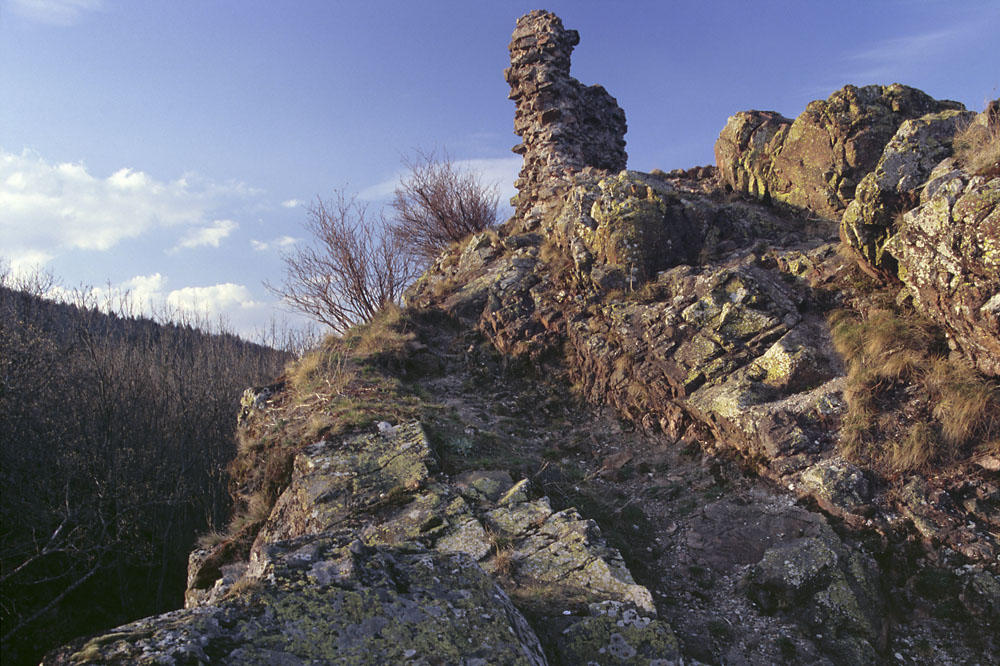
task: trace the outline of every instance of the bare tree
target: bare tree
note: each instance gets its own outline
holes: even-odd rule
[[[418,151],[415,158],[404,158],[403,162],[409,172],[395,191],[392,204],[396,218],[393,231],[415,257],[425,263],[431,263],[450,243],[458,241],[470,234],[485,230],[497,223],[499,192],[497,185],[485,185],[476,172],[458,167],[445,152],[441,161],[437,160],[433,152]]]
[[[330,201],[319,199],[308,208],[307,228],[316,243],[284,256],[286,274],[282,285],[277,287],[264,283],[269,290],[282,298],[292,309],[303,313],[329,326],[337,333],[341,333],[354,324],[368,320],[387,303],[399,301],[403,291],[417,275],[416,265],[402,238],[390,230],[381,214],[374,218],[369,216],[365,205],[359,203],[356,198],[338,191]]]

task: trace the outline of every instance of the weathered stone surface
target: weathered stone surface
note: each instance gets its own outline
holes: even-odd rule
[[[511,89],[509,97],[516,102],[514,130],[523,140],[513,151],[524,156],[524,163],[517,183],[517,215],[524,218],[537,202],[547,200],[567,190],[566,175],[590,167],[605,171],[617,172],[625,168],[626,159],[624,135],[626,131],[625,115],[616,102],[601,86],[584,86],[570,76],[570,54],[580,38],[576,30],[566,30],[558,16],[537,9],[519,19],[510,44],[511,67],[505,70],[505,78]]]
[[[952,153],[952,140],[957,130],[971,122],[975,114],[967,111],[949,110],[904,122],[887,145],[875,169],[864,177],[856,190],[855,197],[844,212],[840,228],[841,239],[857,251],[863,261],[862,267],[869,267],[883,275],[894,276],[896,272],[896,260],[884,255],[883,248],[885,242],[893,231],[894,218],[919,203],[919,189],[937,164]]]
[[[430,664],[547,664],[542,648],[526,620],[488,575],[464,554],[446,554],[367,547],[343,534],[309,536],[268,545],[258,575],[244,580],[241,588],[216,604],[178,611],[132,623],[98,636],[81,640],[47,656],[43,664],[150,664],[173,663],[266,664],[376,664],[399,663]]]
[[[628,603],[651,615],[656,613],[649,590],[636,583],[617,550],[607,546],[596,523],[581,517],[574,508],[551,514],[546,500],[543,504],[527,503],[508,511],[494,511],[489,514],[489,519],[495,522],[505,534],[518,529],[523,536],[512,541],[509,555],[517,577],[529,584],[556,584],[593,601],[611,600]]]
[[[858,553],[846,549],[828,526],[817,536],[792,540],[769,549],[758,563],[751,568],[747,580],[747,594],[767,612],[783,611],[792,613],[811,630],[821,633],[821,643],[827,652],[844,655],[836,663],[874,664],[878,662],[877,651],[884,619],[877,584],[877,567],[873,561]]]
[[[374,528],[386,536],[388,520],[371,520],[371,515],[384,509],[407,521],[408,525],[399,527],[407,536],[395,535],[404,539],[420,532],[422,520],[430,520],[443,499],[441,491],[420,488],[428,481],[428,466],[433,464],[430,446],[419,423],[399,424],[391,431],[357,435],[341,441],[321,441],[306,448],[295,459],[292,483],[279,499],[255,543],[254,552],[258,552],[263,545],[274,541],[323,532],[351,523],[368,527],[374,543],[399,543],[397,539],[378,535]],[[398,511],[399,506],[407,506],[405,513]]]
[[[905,215],[902,227],[886,244],[886,250],[899,261],[899,277],[910,289],[916,306],[947,331],[956,347],[983,372],[990,375],[1000,375],[1000,178],[969,177],[966,173],[952,168],[953,162],[945,161],[935,169],[925,187],[921,205]]]
[[[871,481],[857,466],[838,458],[832,458],[812,466],[803,472],[800,478],[800,484],[806,490],[828,511],[836,515],[842,515],[853,512],[871,502],[873,497],[873,489]]]
[[[728,119],[714,148],[717,167],[724,182],[737,191],[747,193],[761,199],[770,199],[769,187],[766,179],[774,154],[784,139],[793,121],[773,111],[748,111],[738,113]]]
[[[903,121],[950,109],[963,109],[959,103],[935,100],[918,90],[897,84],[887,86],[847,86],[835,92],[826,100],[813,101],[791,124],[774,112],[746,112],[730,118],[716,145],[717,164],[724,179],[733,188],[765,200],[773,199],[811,210],[824,217],[835,219],[854,197],[857,185],[866,174],[874,169],[883,149]]]
[[[556,641],[557,651],[564,663],[635,666],[679,666],[682,662],[676,637],[667,624],[627,605],[618,603],[592,604],[590,615],[559,632]]]

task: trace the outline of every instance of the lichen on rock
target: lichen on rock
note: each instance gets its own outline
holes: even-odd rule
[[[835,92],[826,100],[815,100],[792,122],[773,112],[750,111],[731,117],[716,144],[717,166],[730,187],[766,200],[774,200],[804,208],[829,219],[836,219],[855,196],[855,189],[866,174],[874,169],[885,147],[903,121],[946,110],[964,108],[956,102],[934,100],[919,90],[898,84],[888,86],[870,85],[859,88],[850,84]]]

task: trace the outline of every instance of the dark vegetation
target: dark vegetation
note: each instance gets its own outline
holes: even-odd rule
[[[71,638],[182,606],[187,556],[197,533],[225,523],[230,509],[226,468],[235,453],[234,434],[239,397],[244,387],[274,378],[290,355],[225,334],[209,334],[189,324],[162,324],[131,314],[126,298],[110,313],[96,309],[93,302],[70,305],[39,298],[48,285],[43,278],[17,283],[5,274],[0,275],[0,478],[2,485],[0,543],[0,617],[2,621],[2,660],[5,665],[37,663],[41,654]]]

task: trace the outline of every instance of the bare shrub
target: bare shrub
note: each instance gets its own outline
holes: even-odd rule
[[[417,259],[429,264],[450,244],[461,240],[470,234],[485,230],[497,224],[499,191],[496,185],[485,185],[474,171],[459,168],[445,153],[439,161],[433,152],[418,151],[416,157],[402,160],[409,173],[395,191],[392,206],[395,211],[394,233]]]
[[[318,200],[308,208],[307,228],[316,243],[283,257],[286,269],[285,279],[280,286],[264,285],[273,293],[281,297],[288,306],[329,326],[336,333],[342,333],[355,324],[367,321],[386,304],[398,302],[404,290],[417,275],[416,266],[401,237],[389,230],[382,215],[370,216],[365,205],[358,202],[356,198],[338,191],[330,201]]]

